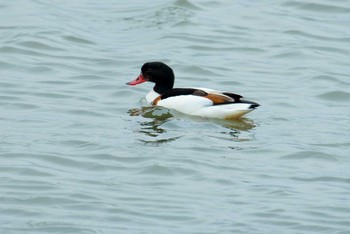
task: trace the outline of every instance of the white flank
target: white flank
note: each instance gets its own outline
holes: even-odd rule
[[[203,117],[210,118],[229,119],[233,119],[238,118],[247,113],[251,112],[253,109],[250,108],[251,104],[243,103],[238,103],[218,105],[213,105],[213,102],[209,99],[198,96],[192,95],[181,95],[177,96],[171,97],[158,101],[157,105],[167,108],[176,110],[185,114]],[[152,90],[147,94],[146,99],[149,103],[153,103],[151,102],[160,95]],[[209,93],[213,93],[220,94],[220,91],[213,90],[205,88],[199,88]]]

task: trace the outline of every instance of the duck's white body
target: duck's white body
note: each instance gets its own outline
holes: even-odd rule
[[[156,84],[152,90],[146,96],[147,103],[175,110],[185,114],[210,118],[229,119],[233,119],[238,118],[250,112],[260,105],[257,103],[241,99],[243,96],[227,92],[223,92],[205,88],[173,88],[174,78],[172,69],[163,63],[159,62],[153,62],[149,63],[146,63],[142,66],[141,73],[135,80],[127,83],[129,85],[136,85],[148,81],[154,82]]]
[[[175,110],[185,114],[203,117],[209,118],[228,119],[235,119],[240,117],[254,110],[254,108],[251,108],[251,103],[238,103],[219,105],[215,105],[210,99],[199,96],[193,95],[178,95],[180,96],[170,97],[163,100],[159,100],[156,105]],[[158,98],[161,95],[152,90],[146,95],[146,99],[148,103],[153,104],[154,100]],[[222,92],[209,89],[205,88],[196,88],[204,91],[210,93],[221,94]]]

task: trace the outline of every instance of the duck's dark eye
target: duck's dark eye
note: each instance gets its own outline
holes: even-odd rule
[[[149,68],[148,68],[145,73],[148,74],[152,72],[153,71]]]

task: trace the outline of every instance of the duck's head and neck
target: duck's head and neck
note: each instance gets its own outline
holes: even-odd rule
[[[147,81],[155,83],[155,85],[153,89],[156,93],[161,94],[165,93],[167,91],[172,89],[174,84],[174,79],[175,79],[173,71],[170,67],[165,64],[161,62],[149,62],[144,64],[141,68],[141,72],[139,76],[134,80],[130,82],[126,83],[129,85],[136,85]]]

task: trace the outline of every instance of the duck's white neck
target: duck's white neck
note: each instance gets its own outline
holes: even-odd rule
[[[152,103],[160,94],[156,92],[152,89],[146,96],[146,99],[148,103]]]

